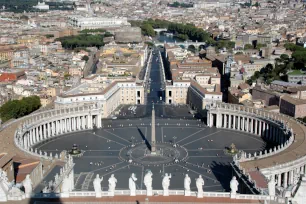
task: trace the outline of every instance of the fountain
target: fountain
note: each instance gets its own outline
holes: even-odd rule
[[[82,154],[82,152],[78,147],[78,145],[74,144],[73,144],[72,148],[69,152],[70,155],[74,156],[78,156]]]

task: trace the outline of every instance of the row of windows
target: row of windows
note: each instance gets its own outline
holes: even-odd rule
[[[96,99],[97,101],[98,97],[90,97],[90,100],[95,99]],[[69,100],[71,101],[77,101],[80,99],[78,98],[74,99],[76,100],[72,99]],[[86,98],[82,98],[84,102],[86,99]],[[88,100],[88,99],[87,98],[87,100]]]

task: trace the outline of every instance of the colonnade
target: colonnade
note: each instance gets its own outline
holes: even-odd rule
[[[93,129],[94,126],[98,128],[102,128],[102,117],[99,111],[94,111],[94,114],[90,111],[80,113],[76,111],[69,114],[62,114],[47,118],[44,120],[34,120],[30,119],[27,125],[19,128],[16,134],[15,140],[17,140],[17,144],[22,148],[28,150],[34,145],[44,140],[63,134],[71,132],[84,130],[89,129]]]
[[[208,121],[209,127],[213,126],[213,121],[216,120],[216,127],[219,128],[225,128],[240,131],[246,132],[252,134],[259,135],[257,136],[263,137],[268,140],[275,143],[282,144],[286,142],[288,138],[286,134],[284,132],[279,126],[279,124],[274,123],[270,121],[259,118],[257,118],[240,114],[230,113],[216,113],[218,114],[208,113],[210,114],[208,118],[210,118],[210,121]],[[216,117],[216,119],[213,118]]]
[[[289,122],[294,123],[294,119],[288,117],[277,113],[270,113],[266,111],[234,104],[214,103],[208,108],[207,117],[207,123],[209,127],[215,126],[218,128],[222,128],[245,132],[264,138],[269,141],[277,144],[278,146],[273,148],[272,152],[265,150],[265,153],[268,153],[266,157],[262,154],[258,155],[256,159],[256,154],[255,152],[254,165],[259,164],[261,160],[260,159],[272,156],[277,155],[294,143],[296,136],[293,132],[296,130],[288,126],[292,126]],[[301,155],[296,159],[287,161],[284,153],[284,160],[286,161],[280,164],[274,162],[269,165],[262,165],[265,167],[258,170],[268,179],[274,178],[277,187],[284,189],[296,184],[302,175],[306,174],[306,155]],[[298,137],[305,138],[305,134]],[[300,133],[301,135],[301,130],[296,129]],[[291,154],[290,152],[286,152],[287,154]],[[297,126],[300,123],[296,122]],[[296,154],[293,151],[292,154]],[[250,162],[250,159],[246,160]],[[241,166],[241,163],[237,165]]]
[[[274,178],[276,182],[276,186],[286,188],[291,185],[295,185],[299,180],[301,175],[302,175],[306,174],[306,165],[303,165],[301,166],[289,169],[280,170],[280,172],[274,172],[276,173],[272,175],[272,178]]]

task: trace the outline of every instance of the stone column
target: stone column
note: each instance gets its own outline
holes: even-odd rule
[[[61,134],[65,133],[64,132],[63,119],[58,120],[60,121]]]
[[[52,137],[56,135],[56,121],[52,121],[51,123],[50,121],[51,136]]]
[[[51,131],[50,122],[47,123],[48,129],[48,138],[53,137],[51,135]]]
[[[57,125],[57,134],[61,134],[61,131],[60,120],[58,120],[56,121]]]
[[[269,141],[270,137],[270,127],[269,123],[264,124],[266,125],[266,137]]]
[[[32,146],[33,142],[33,137],[32,130],[29,130],[29,132],[30,138],[29,136],[30,140],[30,146]]]
[[[75,130],[79,130],[79,117],[78,115],[75,119]]]
[[[82,119],[83,119],[82,122],[83,129],[87,128],[86,127],[86,122],[85,124],[86,118],[85,114]]]
[[[240,130],[241,122],[241,118],[238,114],[238,119],[237,117],[238,121],[237,120],[238,124],[238,128],[237,126],[238,130]]]
[[[236,127],[236,115],[233,115],[233,127],[236,131],[237,128]]]
[[[266,124],[263,120],[262,122],[262,137],[265,137],[266,139]]]
[[[278,179],[277,186],[280,187],[281,187],[281,173],[278,174]]]
[[[257,121],[259,122],[259,128],[258,133],[261,137],[262,135],[262,121],[261,120]]]
[[[73,131],[76,131],[76,117],[71,118],[73,119]]]
[[[97,118],[97,127],[100,128],[102,127],[102,120],[101,113],[98,113]],[[216,119],[216,125],[218,125],[218,121],[217,120],[218,120],[218,116],[216,115],[217,118]]]
[[[221,127],[226,128],[226,114],[223,114],[223,126]]]
[[[49,138],[47,137],[46,124],[43,124],[43,131],[44,139],[45,139]]]
[[[29,131],[27,134],[27,145],[28,149],[30,145],[31,147],[31,141]]]
[[[246,132],[249,132],[249,119],[250,118],[246,117]]]
[[[39,141],[38,137],[39,139],[38,134],[38,132],[36,126],[33,131],[34,131],[35,139],[35,143],[38,143]]]
[[[70,118],[66,118],[65,120],[66,128],[66,132],[70,132]]]
[[[242,131],[245,131],[246,130],[245,125],[245,117],[243,115],[242,120]]]
[[[50,130],[50,136],[51,138],[54,134],[53,130],[53,126],[52,122],[53,121],[49,122]]]
[[[62,118],[61,124],[62,122],[63,129],[63,133],[67,133],[67,129],[66,118],[64,118],[63,120]]]
[[[40,125],[39,128],[39,132],[41,140],[43,140],[44,139],[42,129],[43,125]]]
[[[292,169],[289,173],[290,186],[291,185],[293,184],[294,176],[294,172]]]
[[[36,141],[39,142],[40,140],[39,134],[38,127],[35,128],[36,134]]]
[[[255,119],[255,129],[254,133],[257,135],[259,135],[258,128],[258,120]]]
[[[87,115],[89,116],[88,119],[89,117],[88,123],[89,121],[88,128],[91,129],[93,128],[93,118],[92,120],[93,115],[91,114]]]
[[[232,129],[232,116],[233,115],[229,114],[229,119],[228,128],[231,129]]]
[[[284,185],[284,188],[287,188],[288,184],[288,172],[285,172],[284,175],[284,183],[283,181]]]
[[[73,117],[70,117],[69,120],[70,132],[74,131],[73,130]]]
[[[28,136],[24,135],[22,137],[22,147],[26,149],[27,147],[27,137]]]

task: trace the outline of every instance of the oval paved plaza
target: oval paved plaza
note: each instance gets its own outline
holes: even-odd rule
[[[146,155],[145,144],[138,149],[131,147],[135,144],[143,143],[147,140],[150,144],[151,136],[151,122],[150,118],[144,118],[140,119],[126,120],[121,119],[117,120],[104,120],[102,129],[91,130],[68,134],[53,139],[40,144],[34,148],[55,154],[65,150],[70,150],[73,144],[77,144],[81,150],[85,151],[83,156],[74,159],[76,164],[75,169],[75,190],[93,190],[93,186],[92,182],[97,173],[104,178],[102,184],[103,190],[107,190],[108,186],[107,180],[113,173],[118,180],[117,189],[128,189],[128,179],[131,173],[135,173],[138,179],[137,184],[139,189],[145,189],[142,180],[146,170],[150,169],[153,173],[153,189],[162,189],[161,181],[164,173],[172,173],[170,189],[183,189],[184,175],[187,174],[192,178],[191,189],[196,191],[195,178],[201,174],[205,180],[204,191],[229,191],[229,182],[232,176],[232,170],[229,164],[232,160],[231,156],[225,153],[225,149],[234,143],[239,150],[243,150],[248,153],[253,153],[267,148],[267,143],[257,136],[240,132],[222,129],[210,128],[204,125],[201,121],[195,120],[165,119],[156,119],[156,140],[158,144],[166,145],[168,149],[173,149],[173,143],[178,144],[177,150],[169,151],[165,150],[164,156],[155,156]],[[131,155],[121,152],[129,149],[133,150]],[[176,156],[180,162],[174,163]]]

